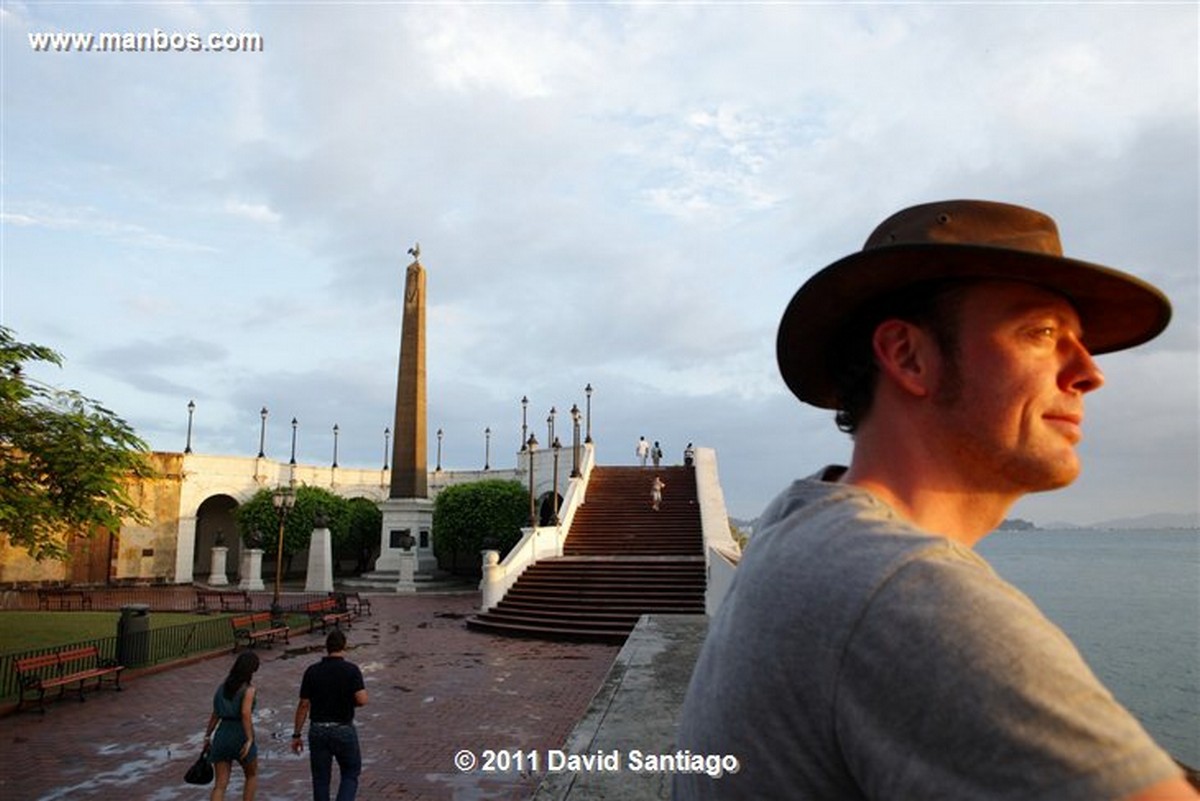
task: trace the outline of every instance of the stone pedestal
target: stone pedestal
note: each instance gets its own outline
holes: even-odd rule
[[[425,498],[389,499],[381,503],[382,525],[380,555],[375,564],[376,572],[383,573],[399,571],[404,550],[403,543],[406,535],[412,538],[411,554],[415,557],[415,571],[419,573],[431,573],[436,569],[437,563],[433,552],[432,533],[433,501]]]
[[[308,564],[305,588],[306,592],[333,592],[331,531],[327,528],[318,528],[313,530],[308,553]]]
[[[395,591],[399,593],[416,593],[415,573],[418,560],[414,552],[401,552],[398,558],[399,571]]]
[[[238,589],[249,591],[260,591],[266,589],[261,577],[262,567],[263,550],[259,548],[245,548],[242,552],[239,574],[240,578]]]
[[[214,546],[211,550],[211,572],[208,582],[209,586],[223,586],[229,583],[226,573],[228,548],[225,546]]]
[[[499,552],[492,549],[482,551],[482,576],[480,584],[481,596],[481,612],[487,612],[501,601],[504,593],[500,586],[503,579],[503,570],[499,563]]]

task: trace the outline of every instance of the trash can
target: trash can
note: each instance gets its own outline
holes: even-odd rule
[[[149,608],[147,604],[127,604],[120,608],[121,615],[118,621],[116,657],[119,664],[128,667],[139,667],[149,663]]]

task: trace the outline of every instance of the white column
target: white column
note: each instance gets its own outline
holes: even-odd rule
[[[305,592],[333,592],[331,532],[328,528],[318,528],[313,531],[309,546],[308,559],[308,565],[305,588]]]
[[[193,565],[195,553],[196,517],[194,516],[180,517],[177,530],[177,541],[175,583],[190,583],[194,582]]]
[[[415,575],[417,564],[417,554],[412,550],[408,551],[400,551],[397,558],[398,570],[398,580],[395,588],[397,593],[416,593]]]
[[[266,589],[261,576],[262,566],[263,549],[257,548],[245,548],[242,552],[239,574],[241,578],[237,588],[248,591],[260,591]]]
[[[487,612],[502,599],[504,592],[500,585],[503,575],[503,570],[499,564],[499,551],[489,549],[483,551],[482,578],[480,583],[481,597],[481,612]]]
[[[211,550],[211,572],[208,583],[211,586],[223,586],[229,584],[226,574],[228,548],[225,546],[214,546]]]

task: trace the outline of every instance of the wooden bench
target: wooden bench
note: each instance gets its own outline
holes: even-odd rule
[[[323,600],[310,602],[304,605],[304,610],[310,617],[310,631],[314,631],[319,623],[324,631],[331,625],[339,626],[344,621],[348,628],[354,614],[348,611],[339,611],[338,602],[333,598],[328,598]]]
[[[217,610],[218,605],[221,611],[234,611],[235,607],[241,611],[251,611],[251,599],[248,592],[238,590],[226,591],[195,589],[197,599],[196,608],[197,613],[206,613]]]
[[[39,711],[45,712],[46,691],[59,688],[58,698],[62,697],[71,685],[76,685],[80,701],[85,701],[84,694],[90,681],[95,680],[94,689],[100,689],[106,681],[120,691],[119,677],[124,667],[109,659],[101,659],[97,645],[79,647],[69,647],[49,653],[16,660],[15,667],[20,687],[18,711],[36,694]]]
[[[249,615],[230,617],[230,624],[234,631],[235,649],[242,644],[251,647],[256,646],[259,641],[263,641],[270,647],[277,637],[281,635],[285,643],[289,642],[289,628],[285,625],[277,625],[272,619],[271,612],[262,612]]]
[[[89,610],[93,607],[90,594],[83,590],[58,588],[45,588],[37,590],[39,609],[50,610],[52,600],[57,600],[57,610],[67,610],[71,608],[73,602],[77,602],[81,610]]]
[[[361,596],[359,592],[355,592],[339,592],[331,593],[330,597],[337,601],[339,610],[352,612],[355,616],[372,615],[370,598]]]

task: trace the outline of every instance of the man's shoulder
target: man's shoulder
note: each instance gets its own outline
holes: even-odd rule
[[[818,540],[834,536],[844,537],[855,534],[892,534],[924,540],[934,536],[915,527],[867,490],[836,481],[845,468],[830,466],[811,476],[793,482],[769,503],[756,524],[756,533],[752,544],[760,540],[783,539],[794,544],[804,544],[803,535],[812,534]]]
[[[949,541],[913,526],[866,490],[828,480],[828,469],[814,476],[794,482],[771,503],[760,518],[739,568],[739,584],[756,586],[752,593],[765,593],[772,586],[789,593],[802,592],[820,596],[862,593],[883,581],[903,565],[928,553],[954,549]]]

